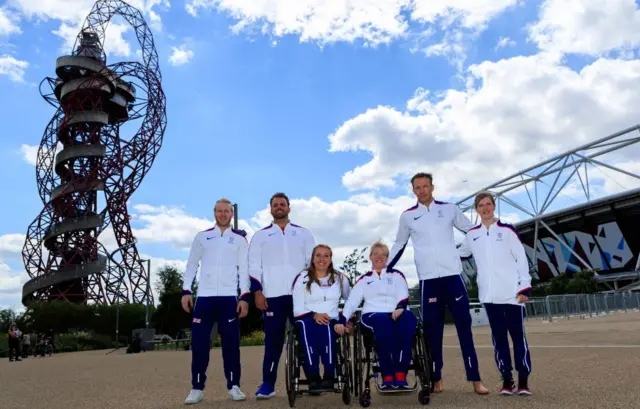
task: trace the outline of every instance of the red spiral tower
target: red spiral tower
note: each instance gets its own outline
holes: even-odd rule
[[[129,220],[127,202],[151,167],[161,146],[166,124],[165,96],[162,89],[158,58],[151,33],[140,11],[120,0],[100,0],[95,3],[78,36],[71,55],[59,57],[56,62],[56,78],[45,78],[40,85],[41,94],[56,110],[44,133],[37,157],[36,174],[38,189],[44,208],[29,226],[22,253],[25,268],[31,278],[23,287],[22,302],[64,300],[73,303],[112,303],[116,302],[153,303],[152,293],[149,289],[149,273],[140,262]],[[111,18],[117,15],[125,19],[134,28],[141,51],[141,62],[120,62],[109,66],[103,48],[106,28]],[[109,263],[106,250],[98,238],[111,224],[119,248],[116,263]],[[102,206],[98,199],[102,194],[104,199]],[[47,93],[43,93],[43,84],[48,87]]]

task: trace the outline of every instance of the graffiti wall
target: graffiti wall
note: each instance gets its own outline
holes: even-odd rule
[[[547,281],[559,274],[579,271],[586,268],[580,260],[581,259],[600,274],[606,274],[632,271],[635,267],[640,249],[640,204],[630,205],[632,198],[626,197],[599,207],[599,211],[595,211],[594,206],[586,205],[569,213],[559,214],[544,220],[559,237],[556,237],[540,224],[538,230],[538,239],[534,247],[534,222],[525,222],[516,225],[529,260],[529,264],[533,267],[534,249],[537,255],[538,269],[532,268],[532,275],[542,281]],[[464,271],[469,278],[475,276],[475,263],[470,259],[463,263]]]

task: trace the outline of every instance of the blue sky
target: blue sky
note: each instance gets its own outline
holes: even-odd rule
[[[224,196],[239,203],[242,226],[251,231],[268,223],[267,202],[272,193],[283,190],[294,200],[291,217],[336,248],[336,263],[354,247],[363,247],[379,237],[392,241],[399,213],[413,202],[407,180],[416,171],[434,171],[438,198],[453,201],[544,158],[636,124],[638,96],[632,89],[640,78],[638,6],[633,0],[609,0],[607,13],[599,13],[599,1],[548,1],[485,0],[476,2],[373,0],[346,9],[346,1],[324,2],[300,0],[298,8],[288,7],[285,1],[133,0],[152,28],[163,77],[168,122],[163,146],[150,172],[129,203],[140,252],[153,258],[154,268],[168,261],[183,266],[193,234],[212,222],[211,207],[217,198]],[[43,208],[36,191],[34,152],[54,111],[39,95],[38,84],[45,77],[54,76],[55,58],[70,51],[68,40],[77,34],[77,25],[92,6],[92,0],[62,1],[0,0],[0,106],[3,128],[0,132],[0,166],[5,200],[0,201],[0,305],[19,305],[21,286],[27,279],[19,254],[27,227]],[[106,34],[110,62],[136,59],[137,42],[120,19]],[[606,170],[592,181],[599,196],[636,186],[637,180]],[[631,171],[640,171],[632,159],[636,152],[628,149],[605,159]],[[581,201],[575,179],[560,197],[559,207]],[[512,208],[504,216],[514,222],[527,217]],[[412,277],[411,251],[401,264]],[[521,192],[513,197],[526,200]]]

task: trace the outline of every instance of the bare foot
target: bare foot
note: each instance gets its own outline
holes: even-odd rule
[[[483,385],[481,381],[474,381],[473,383],[474,389],[477,394],[484,395],[489,394],[489,390]]]
[[[437,381],[434,386],[434,392],[436,393],[440,393],[444,391],[444,384],[442,378],[441,380]]]

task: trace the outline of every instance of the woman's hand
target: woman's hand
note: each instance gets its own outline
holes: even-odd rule
[[[339,335],[341,336],[345,334],[345,333],[349,333],[349,328],[344,326],[343,324],[335,324],[334,327],[335,332]]]
[[[329,318],[328,314],[324,313],[318,314],[319,313],[314,313],[313,317],[316,323],[320,325],[326,325],[330,323],[330,318]]]
[[[349,320],[346,324],[345,330],[348,334],[349,333],[353,330],[353,323],[350,321]]]
[[[394,310],[392,314],[392,318],[394,321],[398,319],[398,318],[404,311],[405,310],[401,308],[397,308],[399,309]]]

